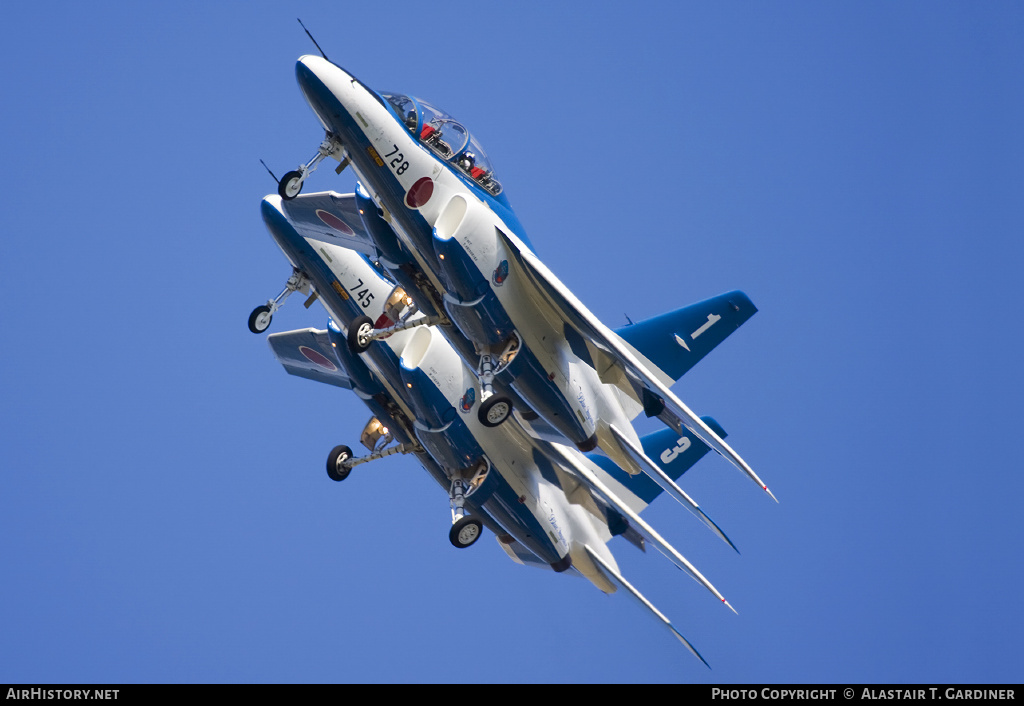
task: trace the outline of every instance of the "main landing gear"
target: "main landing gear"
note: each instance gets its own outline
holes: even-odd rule
[[[449,534],[450,543],[457,548],[465,548],[471,546],[480,536],[482,532],[482,525],[481,521],[472,516],[466,515],[461,518],[453,524]]]
[[[328,134],[320,145],[316,155],[307,163],[296,170],[287,172],[279,181],[278,192],[283,200],[291,200],[297,197],[301,191],[305,180],[319,165],[324,158],[331,156],[341,162],[338,172],[348,163],[343,161],[344,151],[342,145],[336,138]]]
[[[366,316],[362,316],[355,319],[350,326],[347,339],[351,351],[358,354],[367,350],[372,342],[388,337],[397,332],[423,326],[441,325],[446,320],[441,317],[424,317],[411,321],[407,320],[385,328],[375,329],[373,320]]]
[[[377,418],[373,417],[366,425],[361,435],[361,442],[372,452],[366,456],[355,458],[350,447],[343,445],[335,446],[328,456],[326,466],[327,473],[331,480],[338,482],[346,479],[354,467],[366,463],[397,454],[420,453],[424,450],[417,443],[403,444],[387,447],[395,438]]]
[[[294,270],[286,283],[285,289],[274,299],[268,300],[267,304],[254,309],[249,316],[248,325],[251,332],[258,334],[266,331],[269,327],[274,313],[283,306],[286,299],[295,291],[300,291],[305,294],[310,294],[310,281],[299,270]],[[307,303],[307,307],[311,304],[315,296],[315,292]]]
[[[481,424],[491,428],[499,426],[511,416],[513,409],[512,400],[507,396],[494,394],[493,383],[495,375],[512,362],[518,352],[521,344],[518,334],[513,334],[500,355],[495,355],[490,352],[485,352],[480,355],[480,362],[477,374],[481,388],[481,404],[478,410],[478,419]]]
[[[482,463],[471,481],[467,484],[460,475],[453,479],[449,492],[453,523],[449,533],[449,539],[452,545],[458,548],[467,548],[478,540],[482,532],[483,525],[480,520],[470,515],[466,515],[464,510],[465,498],[477,488],[487,473],[486,463]]]
[[[350,350],[356,354],[366,351],[372,342],[388,337],[398,332],[422,326],[442,325],[448,320],[440,316],[415,319],[411,318],[418,310],[413,300],[400,285],[396,285],[385,302],[382,317],[377,321],[383,328],[376,328],[374,321],[367,316],[357,317],[349,326],[347,339]]]
[[[480,358],[480,366],[478,374],[481,387],[481,404],[478,410],[478,419],[480,423],[489,428],[497,427],[509,418],[512,412],[513,406],[512,402],[507,396],[494,394],[493,383],[495,372],[495,364],[494,357],[489,353],[483,353]]]

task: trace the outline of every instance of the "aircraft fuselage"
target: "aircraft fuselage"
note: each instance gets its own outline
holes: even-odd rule
[[[519,340],[515,355],[496,378],[496,383],[511,389],[551,427],[586,451],[607,437],[609,423],[632,435],[630,404],[616,389],[601,382],[596,372],[572,345],[561,323],[535,295],[528,282],[516,272],[497,230],[528,248],[529,241],[503,195],[491,195],[467,174],[423,145],[382,98],[339,67],[319,57],[305,56],[296,64],[297,79],[305,97],[327,132],[341,142],[354,171],[399,239],[405,255],[429,284],[413,294],[423,310],[443,309],[459,332],[444,331],[466,363],[476,369],[481,351],[499,354],[516,335]],[[618,457],[619,464],[633,471],[631,461]],[[472,348],[459,341],[460,336],[472,342]],[[390,248],[391,243],[382,243],[381,252]]]

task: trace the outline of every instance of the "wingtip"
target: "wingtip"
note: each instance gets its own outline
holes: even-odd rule
[[[779,502],[775,495],[770,491],[766,485],[762,487],[774,501],[778,504],[779,504]]]
[[[717,536],[725,542],[739,554],[739,550],[729,537],[721,529],[714,521],[701,510],[697,509],[706,525],[714,531]]]
[[[677,639],[685,646],[687,650],[702,662],[709,670],[711,669],[710,665],[696,649],[675,627],[670,624],[668,624],[669,629],[673,632]]]
[[[738,615],[738,611],[725,599],[723,597],[722,601],[733,613]]]

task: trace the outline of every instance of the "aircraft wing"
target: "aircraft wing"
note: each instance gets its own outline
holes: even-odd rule
[[[643,405],[649,416],[656,416],[679,434],[686,428],[710,447],[726,458],[778,502],[774,495],[744,460],[702,420],[668,389],[665,377],[650,370],[640,359],[638,353],[590,312],[532,251],[521,245],[519,239],[496,229],[510,259],[522,275],[533,284],[537,293],[565,323],[573,328],[593,347],[603,354],[603,360],[594,362],[601,379],[616,384],[632,393]]]
[[[561,463],[583,481],[591,491],[623,515],[634,529],[680,569],[709,591],[730,609],[736,612],[720,592],[679,552],[663,538],[633,510],[589,468],[583,458],[577,456],[566,447],[559,445],[551,445],[551,450]]]
[[[301,195],[290,201],[282,200],[280,208],[295,229],[301,236],[347,248],[371,256],[376,256],[377,252],[369,236],[364,229],[354,194],[340,194],[329,191]]]
[[[659,621],[695,656],[706,666],[710,669],[710,666],[691,643],[675,628],[667,617],[662,613],[628,581],[618,572],[608,564],[589,546],[584,547],[592,560],[601,567],[605,574],[621,588],[623,588],[632,599]]]
[[[267,340],[274,354],[290,374],[347,389],[352,389],[351,380],[338,363],[326,331],[309,328],[268,335]]]

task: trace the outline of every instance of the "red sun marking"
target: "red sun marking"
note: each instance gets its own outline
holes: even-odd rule
[[[337,366],[326,357],[317,351],[305,346],[299,346],[299,352],[312,363],[329,371],[334,371],[338,370]]]
[[[434,182],[428,177],[423,177],[414,183],[407,193],[405,201],[407,206],[412,209],[416,209],[421,207],[427,203],[431,197],[434,189]]]
[[[316,213],[320,220],[328,226],[348,236],[356,235],[354,230],[340,218],[329,212],[321,209],[317,209]]]

